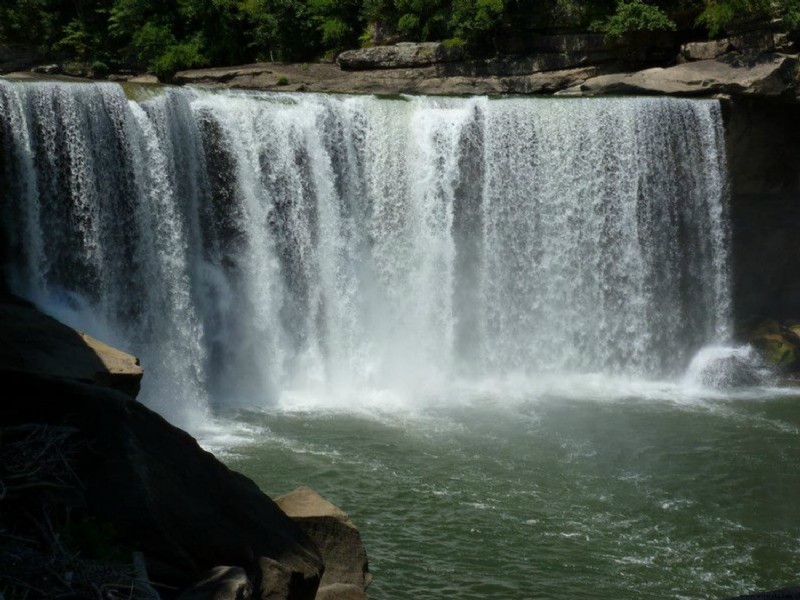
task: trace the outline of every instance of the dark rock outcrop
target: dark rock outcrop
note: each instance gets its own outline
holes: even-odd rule
[[[116,542],[143,552],[153,581],[182,588],[199,580],[210,569],[221,564],[243,567],[258,588],[261,582],[259,559],[265,557],[278,561],[292,575],[292,585],[299,590],[316,589],[324,566],[315,545],[251,480],[227,468],[210,454],[202,450],[191,436],[167,423],[164,419],[129,397],[104,387],[16,371],[0,371],[7,391],[0,406],[0,422],[5,426],[33,423],[72,428],[81,442],[73,469],[83,485],[66,499],[99,523],[108,524],[116,534]],[[292,598],[314,598],[306,593]]]
[[[731,189],[732,261],[734,313],[741,329],[750,318],[768,316],[780,320],[797,318],[800,305],[800,246],[797,242],[797,233],[800,229],[800,112],[793,102],[746,97],[723,103],[725,117],[726,147]]]
[[[23,300],[8,296],[5,302],[0,303],[0,338],[3,342],[0,346],[0,364],[2,368],[88,382],[113,388],[134,398],[138,393],[143,374],[137,358],[111,347],[84,333],[79,332],[40,312],[31,304]]]
[[[325,570],[320,586],[326,586],[337,584],[354,585],[362,590],[366,588],[370,580],[367,557],[359,532],[352,520],[340,509],[329,502],[312,489],[302,486],[289,493],[276,499],[278,506],[299,525],[306,535],[313,540],[321,552],[325,566]]]

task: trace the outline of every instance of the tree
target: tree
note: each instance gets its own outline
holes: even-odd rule
[[[605,19],[594,23],[593,28],[604,33],[609,40],[615,40],[623,38],[626,34],[656,31],[672,31],[676,30],[676,25],[659,7],[645,3],[641,0],[621,0],[618,4],[615,12]]]

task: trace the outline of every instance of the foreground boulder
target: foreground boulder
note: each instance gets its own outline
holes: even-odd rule
[[[326,568],[320,586],[329,586],[336,584],[351,585],[363,591],[370,582],[367,556],[358,530],[350,518],[341,510],[308,487],[302,486],[289,493],[276,499],[278,506],[297,523],[306,535],[311,538],[320,550]]]
[[[259,559],[274,559],[291,576],[287,599],[313,600],[323,569],[322,559],[313,542],[250,479],[232,471],[199,447],[193,438],[128,396],[99,386],[17,371],[0,370],[6,391],[0,404],[0,423],[4,428],[32,424],[70,429],[75,441],[71,467],[80,483],[52,500],[51,515],[59,512],[52,507],[61,501],[71,514],[83,513],[105,531],[113,532],[114,544],[143,552],[151,580],[181,590],[204,578],[214,566],[225,565],[243,568],[259,593],[262,580]]]
[[[0,364],[3,368],[93,383],[115,389],[131,397],[136,397],[140,387],[143,371],[135,357],[105,344],[84,333],[75,330],[40,312],[31,303],[8,295],[0,304],[0,338],[3,342],[0,346]]]

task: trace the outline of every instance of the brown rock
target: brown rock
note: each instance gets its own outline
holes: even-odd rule
[[[364,590],[357,585],[343,584],[338,583],[320,587],[315,600],[367,600],[367,596]]]
[[[680,51],[681,56],[688,61],[713,60],[723,55],[732,50],[732,46],[730,40],[726,39],[706,41],[704,42],[691,42],[682,45]]]
[[[291,570],[286,565],[266,557],[260,557],[259,562],[260,577],[259,596],[260,600],[315,600],[320,580],[316,577],[308,577],[306,573]]]
[[[312,489],[302,486],[287,494],[276,499],[278,506],[299,525],[305,534],[315,542],[323,558],[325,569],[320,585],[325,586],[336,583],[349,584],[365,589],[369,583],[368,562],[366,553],[358,530],[352,521],[343,511],[326,500]]]
[[[159,84],[160,82],[157,76],[145,74],[132,77],[126,80],[130,83],[145,84]]]
[[[710,60],[718,58],[730,52],[736,52],[753,55],[775,52],[792,53],[795,49],[793,43],[785,33],[772,31],[754,31],[722,39],[700,42],[692,42],[681,45],[680,57],[689,61]]]
[[[576,86],[590,78],[606,72],[602,67],[586,67],[531,73],[531,63],[524,68],[508,61],[483,62],[469,64],[451,63],[416,68],[363,71],[344,71],[332,64],[314,63],[308,65],[265,63],[226,68],[185,71],[176,73],[174,83],[194,85],[208,85],[232,88],[265,90],[376,94],[461,94],[465,95],[517,93],[534,94],[550,94],[571,86]],[[290,83],[282,86],[277,84],[283,76]]]
[[[451,62],[463,58],[463,52],[457,47],[450,48],[439,42],[410,43],[406,42],[388,46],[376,46],[345,51],[337,57],[337,62],[343,70],[367,70],[409,68],[421,67],[443,62]]]
[[[584,95],[631,94],[655,94],[689,96],[721,94],[777,97],[793,93],[795,88],[794,74],[798,61],[796,56],[773,54],[750,59],[732,56],[719,60],[707,60],[687,63],[666,69],[654,68],[632,73],[622,73],[599,76],[588,80],[579,87]]]

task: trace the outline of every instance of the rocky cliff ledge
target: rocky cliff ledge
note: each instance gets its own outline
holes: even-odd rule
[[[305,487],[299,509],[296,492],[277,505],[244,476],[228,469],[188,435],[133,399],[143,372],[134,357],[105,345],[50,318],[25,301],[9,296],[0,299],[0,374],[6,391],[0,404],[0,588],[11,597],[114,597],[242,600],[252,597],[273,600],[312,600],[316,598],[364,599],[368,578],[366,556],[357,531],[345,514]],[[298,511],[297,520],[286,514]]]
[[[383,94],[532,94],[553,95],[663,94],[683,96],[740,95],[797,100],[798,55],[794,45],[785,34],[767,31],[707,42],[686,43],[669,59],[662,51],[656,64],[609,45],[598,34],[540,35],[535,45],[540,51],[523,57],[500,57],[482,60],[465,60],[461,52],[438,43],[403,44],[346,51],[339,56],[338,63],[292,64],[264,63],[227,68],[192,70],[177,73],[173,81],[180,84],[211,85],[248,89]],[[641,70],[631,69],[629,64],[662,65]]]

